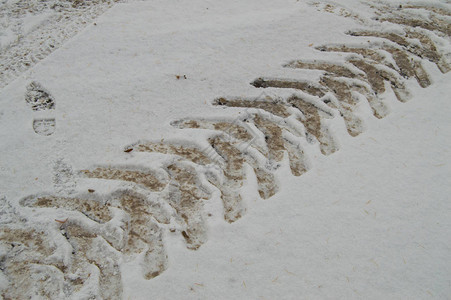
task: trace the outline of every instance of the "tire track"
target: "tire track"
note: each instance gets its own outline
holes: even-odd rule
[[[71,0],[54,1],[50,0],[33,0],[29,1],[21,0],[0,5],[0,18],[9,26],[3,29],[13,31],[16,36],[15,40],[0,46],[0,88],[3,88],[20,75],[59,48],[68,40],[74,36],[120,0],[93,0],[89,1]],[[27,32],[25,29],[24,20],[27,16],[33,16],[45,18]]]
[[[91,182],[94,187],[103,183],[115,185],[115,192],[106,195],[91,189],[72,198],[50,195],[29,196],[20,202],[24,209],[34,210],[34,214],[47,214],[55,217],[57,227],[46,224],[36,224],[31,220],[20,219],[0,229],[1,244],[0,263],[2,273],[10,280],[10,286],[1,293],[4,298],[16,298],[21,293],[46,297],[96,297],[108,299],[122,297],[122,287],[119,261],[136,262],[140,265],[143,278],[150,279],[160,275],[168,266],[164,236],[168,231],[177,233],[185,241],[187,249],[196,250],[209,239],[204,202],[215,193],[221,198],[224,220],[231,223],[241,218],[246,211],[241,190],[247,177],[246,166],[250,166],[256,176],[260,198],[267,199],[278,192],[278,182],[274,173],[282,163],[287,162],[293,175],[300,176],[308,170],[309,164],[300,142],[305,139],[308,143],[317,145],[323,155],[330,155],[339,150],[338,143],[328,127],[327,120],[340,115],[349,134],[354,137],[363,132],[363,122],[354,111],[357,104],[365,98],[375,118],[383,118],[389,113],[381,97],[391,90],[400,102],[408,101],[411,96],[405,81],[414,79],[421,88],[431,86],[431,80],[423,65],[424,59],[434,63],[443,74],[450,70],[446,54],[435,45],[433,36],[442,37],[448,33],[449,28],[442,22],[418,21],[415,10],[430,11],[430,21],[451,15],[449,11],[435,6],[406,6],[409,16],[401,21],[398,17],[405,14],[393,7],[376,4],[372,6],[378,16],[382,11],[386,17],[368,21],[352,12],[327,4],[323,10],[371,24],[371,28],[347,32],[357,40],[355,44],[328,44],[317,47],[317,51],[345,53],[344,62],[296,59],[283,66],[301,72],[320,71],[321,75],[317,81],[300,81],[292,79],[259,77],[250,84],[259,89],[271,89],[275,93],[284,89],[293,93],[287,97],[243,98],[221,97],[211,101],[214,106],[224,109],[233,108],[242,112],[241,117],[235,120],[199,118],[189,118],[173,121],[171,125],[182,130],[201,130],[210,132],[209,137],[202,145],[186,141],[140,141],[124,148],[125,155],[138,155],[148,158],[158,155],[164,158],[160,170],[149,170],[139,166],[99,166],[78,172],[80,176]],[[374,29],[374,22],[387,22],[402,28],[404,34]],[[30,274],[41,281],[33,284],[26,280]],[[63,220],[56,217],[63,214],[68,218]],[[367,37],[376,39],[366,43]]]

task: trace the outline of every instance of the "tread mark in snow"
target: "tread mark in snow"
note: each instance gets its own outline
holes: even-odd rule
[[[410,42],[404,37],[394,33],[390,33],[374,31],[350,31],[346,33],[352,36],[373,37],[382,38],[404,47],[405,51],[409,52],[421,58],[424,58],[436,64],[439,69],[442,73],[447,73],[451,68],[451,67],[444,57],[439,53],[436,47],[430,38],[423,34],[419,32],[407,31],[406,34],[407,37],[413,39],[417,39],[421,42],[421,46],[414,44]]]
[[[360,55],[367,59],[372,60],[380,64],[383,64],[398,72],[402,76],[406,78],[415,77],[419,85],[424,88],[428,87],[431,83],[428,75],[419,61],[415,60],[406,53],[406,52],[384,44],[380,49],[389,52],[396,63],[396,67],[389,62],[387,62],[385,57],[375,49],[348,47],[346,45],[334,46],[325,46],[317,47],[317,49],[321,51],[355,53]]]
[[[194,250],[198,249],[207,239],[207,231],[203,215],[203,199],[207,199],[211,196],[199,188],[200,184],[199,180],[194,168],[185,165],[179,162],[170,165],[166,167],[167,172],[170,174],[171,180],[168,187],[168,203],[174,208],[177,213],[177,216],[185,222],[186,227],[182,232],[182,234],[185,239],[188,248]]]
[[[166,183],[162,182],[150,172],[146,172],[131,170],[112,168],[97,167],[97,168],[91,171],[89,170],[83,170],[82,172],[85,176],[93,178],[105,179],[110,180],[119,180],[133,182],[144,186],[149,189],[153,191],[161,191],[166,185]]]
[[[333,137],[330,133],[328,127],[322,122],[322,118],[326,118],[327,114],[320,108],[311,103],[304,100],[298,96],[293,96],[286,101],[301,111],[304,117],[299,119],[305,127],[307,132],[312,135],[318,140],[320,144],[320,148],[321,152],[325,155],[329,155],[337,151],[338,147]]]

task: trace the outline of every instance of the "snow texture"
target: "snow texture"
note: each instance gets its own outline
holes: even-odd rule
[[[0,293],[4,299],[261,299],[284,298],[446,299],[451,292],[451,231],[449,195],[451,125],[449,119],[451,6],[445,1],[218,1],[40,1],[5,0],[0,5],[0,140]]]

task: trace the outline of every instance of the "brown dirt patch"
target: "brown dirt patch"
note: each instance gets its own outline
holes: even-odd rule
[[[276,183],[274,174],[271,173],[266,170],[262,167],[256,167],[256,166],[253,168],[256,175],[258,186],[258,190],[259,194],[262,199],[267,199],[273,196],[277,192],[278,188]]]
[[[365,58],[373,60],[377,62],[382,62],[384,59],[383,55],[372,49],[364,48],[350,47],[343,45],[339,45],[341,46],[320,46],[315,48],[319,50],[319,51],[334,52],[356,53],[364,57]]]
[[[293,96],[286,101],[291,104],[302,112],[305,118],[299,120],[304,126],[307,132],[312,135],[316,137],[316,138],[320,144],[320,149],[323,155],[327,155],[335,152],[336,148],[331,137],[325,132],[321,123],[321,118],[319,114],[319,109],[314,105],[310,103],[305,101],[299,97]]]
[[[282,103],[275,101],[271,99],[267,99],[266,101],[258,100],[245,100],[239,99],[229,100],[224,98],[220,98],[215,100],[213,104],[218,105],[231,107],[254,108],[261,109],[283,118],[290,116],[286,106]]]
[[[288,142],[283,138],[282,133],[283,129],[278,125],[274,123],[269,120],[265,119],[258,115],[255,115],[253,121],[257,128],[262,131],[265,136],[265,140],[267,144],[269,151],[269,157],[267,158],[277,161],[277,162],[283,160],[284,152],[287,151],[291,170],[293,175],[298,176],[306,171],[306,168],[304,164],[303,155],[302,151],[296,149]]]
[[[169,203],[176,210],[178,215],[186,222],[186,228],[182,233],[189,249],[196,250],[206,241],[206,225],[202,217],[203,203],[202,199],[206,199],[204,193],[200,192],[198,179],[194,168],[190,168],[176,164],[173,164],[166,167],[172,179],[171,184],[178,190],[177,197],[171,197]]]
[[[156,152],[166,154],[170,154],[177,155],[193,162],[197,164],[204,165],[210,164],[211,160],[203,153],[199,150],[193,147],[179,146],[161,142],[157,143],[150,142],[148,143],[140,144],[133,147],[134,150],[141,152]],[[195,126],[196,122],[194,121],[187,121],[187,125]],[[198,127],[188,127],[191,128],[200,128],[199,124]]]
[[[248,141],[252,140],[253,137],[248,132],[245,128],[237,124],[230,122],[216,122],[211,125],[213,125],[215,130],[223,131],[224,132],[230,135],[239,140],[244,141]]]
[[[352,71],[346,67],[341,65],[329,63],[321,62],[304,62],[299,60],[297,61],[293,61],[283,66],[285,67],[315,70],[322,70],[335,75],[343,77],[354,78],[358,76],[358,74],[356,74]]]
[[[285,149],[287,150],[290,166],[291,173],[295,176],[300,176],[306,172],[308,171],[307,167],[305,163],[304,153],[302,149],[297,149],[299,148],[286,141],[285,142]]]
[[[387,33],[375,31],[350,31],[346,34],[353,36],[375,37],[382,38],[389,40],[395,43],[404,47],[408,47],[410,44],[407,40],[406,38],[402,37],[401,36],[394,33]]]
[[[400,17],[395,17],[381,18],[380,21],[383,22],[385,21],[397,24],[413,27],[419,27],[427,30],[440,32],[447,36],[451,36],[451,24],[449,24],[444,21],[437,18],[432,18],[433,20],[429,21],[421,19],[411,18],[404,16],[398,16]]]
[[[75,224],[69,222],[65,223],[64,230],[65,236],[73,248],[73,259],[71,271],[80,275],[76,281],[82,283],[87,281],[91,274],[87,272],[89,264],[96,266],[100,270],[99,286],[100,296],[105,299],[110,299],[122,295],[122,286],[121,275],[115,254],[107,243],[103,239],[98,240],[96,234],[81,227]]]
[[[211,145],[225,161],[226,163],[223,169],[225,180],[222,185],[217,186],[221,191],[224,208],[224,218],[229,222],[233,222],[240,218],[243,214],[242,201],[241,197],[237,191],[242,185],[245,177],[244,166],[245,159],[241,152],[229,142],[224,140],[219,136],[209,139]]]
[[[321,119],[317,107],[310,103],[304,101],[300,98],[296,96],[293,96],[286,101],[291,104],[291,105],[301,111],[305,118],[300,120],[304,126],[307,132],[314,136],[318,139],[322,135],[321,128]]]
[[[284,147],[284,141],[282,137],[282,128],[278,126],[278,125],[267,120],[258,115],[255,115],[253,121],[256,126],[265,136],[265,140],[269,150],[269,159],[272,159],[276,161],[281,161],[283,158],[285,148]]]
[[[167,258],[162,237],[162,231],[158,225],[152,218],[153,217],[159,222],[169,224],[169,219],[156,212],[154,206],[150,204],[144,196],[129,192],[131,193],[122,194],[119,200],[119,207],[130,215],[128,238],[127,244],[123,251],[127,254],[136,254],[144,252],[143,271],[143,275],[145,279],[150,279],[157,276],[166,270],[167,266]]]
[[[363,60],[355,59],[347,60],[366,73],[366,78],[369,83],[376,94],[381,94],[385,91],[385,87],[384,80],[389,81],[394,92],[398,100],[402,102],[407,102],[409,93],[405,88],[404,84],[391,74],[383,70],[379,69],[373,65]]]
[[[66,198],[60,197],[48,196],[46,197],[41,197],[36,199],[32,206],[37,207],[49,207],[62,208],[74,211],[79,211],[91,219],[97,222],[101,223],[105,223],[111,220],[112,217],[107,206],[105,206],[96,201],[92,200],[87,200],[75,198]]]
[[[241,182],[244,178],[243,165],[245,160],[241,152],[230,143],[218,137],[210,139],[210,143],[212,146],[219,154],[222,157],[226,160],[226,165],[224,170],[224,174],[229,180],[237,182],[239,187],[243,184]]]
[[[418,32],[411,30],[407,30],[406,37],[415,39],[419,40],[422,46],[420,47],[409,42],[406,38],[401,36],[394,33],[385,33],[374,31],[358,31],[348,32],[349,35],[356,36],[377,37],[386,39],[404,47],[407,51],[420,57],[421,58],[425,58],[434,63],[438,66],[442,73],[447,73],[450,69],[450,67],[442,57],[440,53],[438,52],[434,43],[428,36]]]
[[[325,91],[319,87],[315,86],[310,82],[284,80],[276,79],[267,79],[259,78],[250,84],[258,88],[270,88],[268,87],[277,88],[290,88],[294,89],[301,90],[309,94],[320,97],[324,96]]]
[[[51,266],[46,264],[46,260],[55,250],[51,245],[47,239],[47,235],[43,232],[32,229],[20,229],[16,228],[2,227],[0,230],[0,242],[6,251],[0,258],[0,266],[3,273],[8,279],[10,285],[1,293],[2,299],[21,299],[28,297],[32,294],[36,297],[49,298],[55,295],[54,289],[61,288],[61,276],[60,269],[64,269],[62,264]],[[33,275],[41,279],[36,282],[29,278]]]
[[[451,67],[449,64],[439,52],[436,47],[435,43],[430,39],[430,37],[420,32],[414,31],[407,31],[407,36],[410,38],[419,40],[422,46],[421,48],[419,47],[411,46],[412,52],[421,58],[424,58],[436,64],[439,69],[442,73],[446,73],[450,71]]]
[[[335,47],[324,46],[317,48],[322,51],[335,52],[340,52],[355,53],[363,56],[364,58],[373,60],[378,63],[387,65],[389,67],[395,70],[402,76],[408,78],[415,77],[420,85],[424,88],[431,84],[429,77],[425,71],[420,63],[413,61],[405,51],[391,47],[385,44],[381,49],[386,51],[390,53],[395,61],[399,69],[398,70],[391,64],[384,61],[384,57],[380,54],[374,50],[370,49],[361,48],[349,47],[342,45],[343,46]]]
[[[335,94],[338,100],[347,103],[351,105],[355,105],[356,104],[356,100],[352,97],[352,94],[349,85],[346,83],[329,76],[322,76],[320,80],[320,84],[321,84],[326,88]]]
[[[91,171],[87,170],[82,171],[87,177],[105,179],[116,180],[120,180],[132,182],[142,185],[149,189],[153,191],[160,191],[167,185],[164,183],[159,181],[153,174],[139,171],[109,168],[99,167]]]

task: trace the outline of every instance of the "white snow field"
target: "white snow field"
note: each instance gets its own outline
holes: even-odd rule
[[[0,224],[0,295],[5,299],[451,299],[451,126],[449,96],[451,89],[451,4],[447,1],[301,1],[289,0],[205,1],[35,1],[7,0],[0,2]]]

